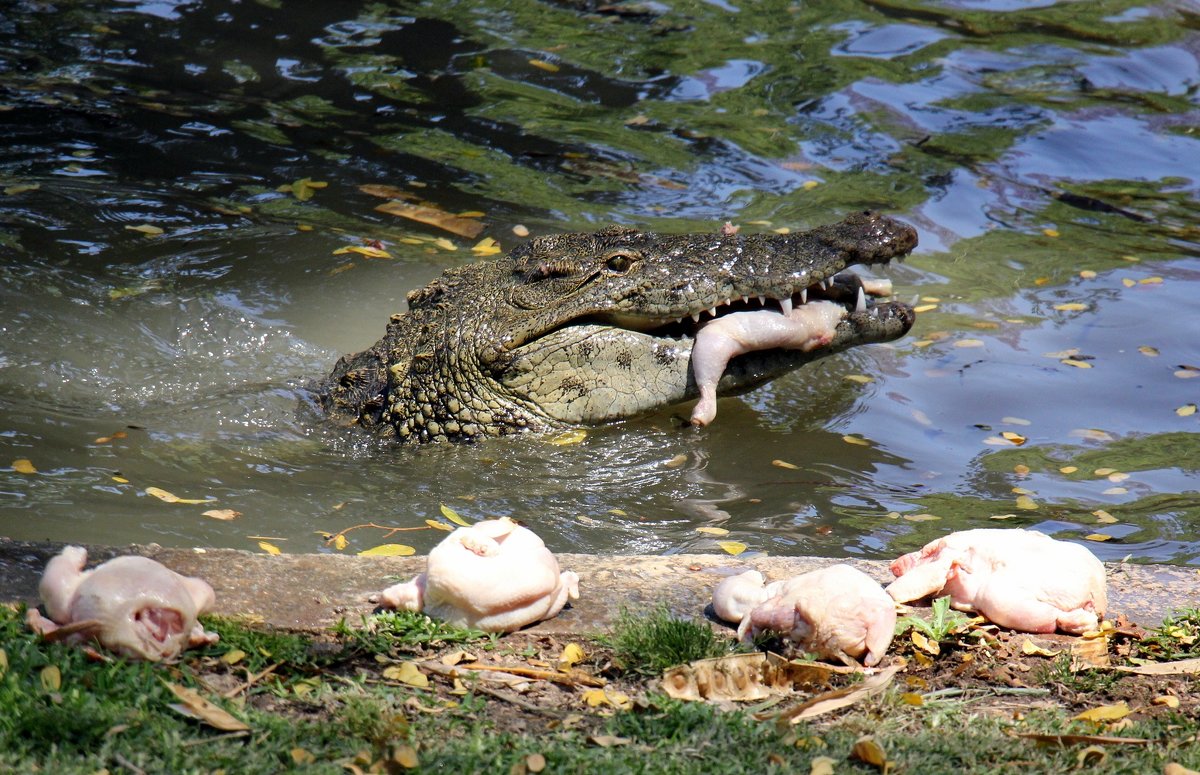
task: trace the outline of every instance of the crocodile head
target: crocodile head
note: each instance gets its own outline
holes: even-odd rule
[[[755,348],[730,360],[714,384],[718,395],[742,393],[813,360],[862,344],[894,340],[908,331],[915,317],[911,308],[899,302],[874,302],[858,277],[842,271],[849,266],[883,264],[912,250],[918,238],[910,226],[874,213],[858,213],[841,222],[802,233],[782,235],[662,235],[614,227],[592,234],[563,234],[533,239],[501,260],[452,269],[426,287],[409,294],[410,312],[393,317],[385,337],[369,350],[343,358],[317,391],[322,405],[335,416],[411,440],[462,439],[527,430],[547,430],[632,417],[699,396],[692,355],[698,331],[713,320],[745,311],[775,310],[785,317],[811,303],[839,305],[826,335],[804,347]]]

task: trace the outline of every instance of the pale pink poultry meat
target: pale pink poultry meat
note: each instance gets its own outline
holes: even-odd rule
[[[847,314],[842,305],[826,301],[813,301],[795,307],[789,312],[762,310],[730,313],[709,321],[698,331],[692,352],[691,361],[693,376],[700,393],[700,398],[693,410],[690,421],[694,426],[706,426],[716,417],[717,386],[730,359],[748,352],[776,348],[808,351],[827,344],[833,339],[837,323]]]
[[[1096,629],[1108,606],[1104,565],[1084,546],[1057,540],[1036,531],[1020,529],[976,529],[952,533],[929,543],[920,550],[897,558],[890,566],[897,579],[886,589],[893,599],[902,603],[930,596],[950,595],[953,608],[976,612],[999,625],[1026,632],[1049,633],[1058,629],[1075,635]]]
[[[215,595],[210,585],[198,578],[183,576],[148,558],[137,556],[117,557],[85,572],[87,553],[82,547],[68,546],[48,563],[39,586],[39,593],[49,617],[43,616],[35,607],[28,610],[26,619],[30,627],[47,638],[78,642],[94,640],[110,650],[128,657],[155,661],[174,658],[185,648],[217,642],[218,635],[204,631],[196,618],[214,605]]]
[[[723,620],[739,622],[738,637],[749,642],[762,632],[775,633],[795,646],[820,657],[856,665],[859,658],[865,666],[874,666],[880,662],[892,640],[896,621],[895,605],[879,584],[860,571],[842,563],[768,584],[756,570],[723,580],[713,592],[713,609]]]
[[[408,582],[389,587],[380,596],[380,606],[402,610],[423,611],[432,617],[455,625],[495,632],[511,632],[531,623],[556,616],[568,601],[578,598],[578,575],[572,571],[560,572],[557,560],[537,535],[508,518],[500,518],[457,529],[430,551],[425,572]]]

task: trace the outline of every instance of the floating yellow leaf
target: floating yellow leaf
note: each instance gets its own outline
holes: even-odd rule
[[[457,525],[464,527],[470,527],[470,523],[464,519],[455,511],[444,504],[440,504],[440,513],[448,520]]]
[[[281,551],[278,547],[271,543],[266,541],[258,541],[258,547],[268,554],[273,555],[280,555]]]
[[[299,201],[309,201],[314,195],[316,190],[326,188],[329,183],[322,181],[314,181],[308,178],[304,178],[295,181],[289,185],[280,186],[277,190],[284,192],[289,192]]]
[[[791,470],[798,470],[799,466],[780,459],[773,459],[771,462],[772,465],[781,468]]]
[[[934,311],[939,306],[936,304],[922,304],[924,305],[919,305],[913,308],[915,312],[920,313]],[[927,341],[914,343],[918,346],[927,346],[933,342]]]
[[[961,339],[954,342],[954,347],[965,348],[972,348],[985,346],[982,340],[970,338],[964,338],[966,339]]]
[[[1097,518],[1097,522],[1103,524],[1112,524],[1118,521],[1115,517],[1105,510],[1098,510],[1091,513]]]
[[[241,516],[241,512],[231,509],[214,509],[203,512],[203,515],[215,519],[225,521],[229,521]]]
[[[1024,476],[1028,475],[1031,471],[1028,465],[1021,464],[1016,464],[1013,469],[1016,474],[1020,476]]]
[[[1015,445],[1019,446],[1024,444],[1027,439],[1019,434],[1013,432],[1005,431],[1000,434],[1000,436]]]
[[[1091,441],[1106,442],[1114,441],[1112,435],[1102,430],[1096,429],[1074,429],[1067,434],[1075,438],[1080,438]]]
[[[437,520],[428,519],[425,520],[425,524],[430,527],[439,530],[450,532],[455,529]]]
[[[404,662],[398,665],[390,666],[382,671],[383,677],[417,687],[424,688],[429,686],[428,679],[413,662]]]
[[[1123,278],[1121,282],[1124,287],[1132,287],[1136,285],[1136,281],[1129,278]]]
[[[445,238],[438,238],[432,241],[434,245],[446,251],[457,251],[457,245]]]
[[[333,255],[338,255],[350,253],[356,253],[368,258],[392,258],[391,254],[382,249],[364,245],[356,245],[352,246],[347,246],[333,251]]]
[[[1114,472],[1107,475],[1106,477],[1110,482],[1117,483],[1124,481],[1130,478],[1130,474],[1122,472]]]
[[[1016,500],[1016,508],[1023,510],[1036,510],[1038,507],[1037,503],[1028,495],[1020,495]]]
[[[1154,284],[1163,284],[1163,277],[1153,276],[1155,277],[1149,277],[1138,280],[1139,284],[1147,285]]]
[[[874,378],[864,375],[854,374],[844,376],[844,379],[861,384],[867,384],[873,382]]]
[[[499,245],[492,237],[487,237],[472,247],[472,251],[476,254],[481,256],[498,254],[502,251]]]
[[[157,236],[161,235],[165,232],[162,228],[149,224],[142,224],[140,225],[126,225],[124,229],[134,231],[150,236]]]
[[[52,692],[58,691],[61,687],[62,681],[61,670],[55,665],[46,665],[40,672],[40,682],[43,689]]]
[[[514,234],[515,235],[522,238],[529,236],[530,232],[528,228],[522,224],[516,224],[511,229]]]
[[[1063,359],[1059,362],[1063,364],[1082,369],[1089,369],[1094,367],[1088,362],[1075,359]]]
[[[1189,403],[1176,409],[1175,412],[1178,416],[1185,417],[1194,415],[1197,410],[1197,405],[1193,403]]]
[[[416,553],[415,548],[410,546],[401,544],[390,543],[380,545],[358,552],[358,556],[409,556]]]
[[[731,555],[736,556],[742,553],[748,548],[746,544],[736,541],[722,541],[717,543],[721,549]]]
[[[1112,721],[1120,719],[1130,714],[1131,710],[1125,702],[1121,702],[1116,704],[1100,706],[1085,711],[1072,718],[1072,720],[1086,721]]]
[[[587,429],[577,428],[556,434],[545,439],[547,443],[558,446],[566,446],[580,443],[587,438],[588,434]]]
[[[808,180],[801,184],[802,190],[811,190],[819,186],[821,182],[814,180]]]
[[[1060,234],[1057,229],[1051,228],[1045,228],[1041,231],[1046,237],[1056,238],[1060,236]]]
[[[17,459],[12,462],[11,467],[15,472],[23,474],[32,474],[37,473],[37,470],[29,459]]]
[[[181,498],[172,493],[157,487],[149,487],[144,490],[145,494],[152,496],[168,503],[191,504],[202,504],[210,502],[217,499],[212,498],[202,499],[189,499]]]
[[[558,659],[560,665],[572,666],[580,662],[587,657],[582,647],[575,643],[568,643],[564,648]]]
[[[1087,540],[1098,542],[1103,542],[1111,540],[1112,536],[1104,534],[1095,533],[1085,536],[1086,541]]]
[[[539,59],[531,59],[527,61],[531,66],[554,74],[560,70],[559,66],[553,63]]]
[[[1065,303],[1054,305],[1053,309],[1060,311],[1082,311],[1088,309],[1088,305],[1078,302],[1068,302],[1070,303]]]
[[[344,534],[339,533],[333,537],[333,545],[336,551],[342,551],[346,549],[348,545],[348,541]]]
[[[1094,469],[1094,474],[1099,477],[1106,477],[1112,474],[1117,472],[1117,469],[1106,467]]]
[[[1140,346],[1138,349],[1140,353],[1141,353],[1149,357],[1155,357],[1160,354],[1158,349],[1150,346]]]
[[[712,535],[721,536],[728,535],[730,531],[724,528],[707,526],[697,527],[695,531]]]
[[[1059,468],[1059,471],[1064,474],[1069,474],[1074,473],[1078,471],[1078,466],[1064,466]]]
[[[1083,279],[1094,279],[1097,277],[1097,273],[1092,270],[1081,270],[1078,275]]]
[[[1195,367],[1185,366],[1175,371],[1173,376],[1183,379],[1188,379],[1200,377],[1200,370]]]
[[[870,446],[871,442],[863,438],[849,435],[843,435],[842,439],[845,443],[862,446]]]
[[[938,516],[927,513],[919,513],[917,514],[906,514],[902,516],[904,520],[915,522],[935,521],[941,519]]]

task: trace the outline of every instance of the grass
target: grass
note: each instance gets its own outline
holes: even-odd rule
[[[615,621],[614,632],[608,641],[613,649],[615,659],[627,670],[648,675],[656,675],[668,668],[697,660],[720,656],[731,652],[730,641],[718,637],[707,623],[700,623],[674,617],[664,604],[644,612],[635,613],[623,608]]]
[[[1181,711],[1162,710],[1121,726],[1071,720],[1076,711],[1048,705],[1032,709],[1018,697],[1004,705],[1006,687],[979,687],[918,702],[900,676],[892,689],[841,712],[792,726],[701,703],[682,703],[656,693],[644,677],[673,664],[725,653],[730,645],[702,624],[674,619],[661,607],[642,615],[623,612],[610,640],[614,667],[606,671],[611,684],[637,697],[627,710],[585,705],[581,689],[565,688],[546,712],[526,713],[519,703],[475,688],[469,681],[454,695],[447,679],[423,689],[381,680],[379,673],[398,653],[474,644],[472,649],[521,654],[539,652],[538,637],[497,638],[407,618],[384,619],[363,630],[345,627],[322,639],[258,631],[227,620],[207,622],[221,633],[222,642],[170,666],[88,658],[81,649],[41,642],[24,628],[20,610],[0,608],[0,771],[78,773],[143,771],[149,773],[273,772],[340,773],[380,768],[395,773],[415,763],[419,770],[454,772],[599,772],[612,773],[811,772],[815,761],[827,756],[837,772],[880,773],[863,739],[869,737],[895,773],[1061,772],[1161,772],[1166,761],[1200,768],[1200,721]],[[249,734],[225,734],[171,709],[180,702],[166,684],[192,687],[250,726]],[[1070,673],[1065,663],[1052,663],[1040,680],[1069,683],[1075,692],[1104,691],[1106,703],[1129,687],[1130,677],[1100,687],[1086,684],[1097,677]],[[1148,744],[1045,744],[1021,735],[1070,733],[1148,740]],[[1174,653],[1187,648],[1185,624],[1175,620],[1153,636],[1181,641],[1152,641]],[[1176,686],[1182,695],[1196,687],[1196,678],[1181,678]],[[537,658],[550,660],[560,647],[551,644]],[[535,689],[518,702],[537,703]]]

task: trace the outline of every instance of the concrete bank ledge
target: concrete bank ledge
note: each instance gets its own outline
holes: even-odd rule
[[[230,549],[184,549],[147,546],[89,547],[89,567],[119,554],[139,554],[150,557],[180,573],[205,578],[217,592],[216,614],[251,618],[276,629],[317,633],[344,619],[353,626],[375,609],[368,598],[398,580],[407,580],[424,569],[425,556],[398,558],[324,554],[269,555]],[[549,634],[576,634],[607,630],[624,606],[633,612],[662,603],[679,617],[704,618],[714,585],[728,575],[756,568],[773,581],[839,562],[853,565],[884,584],[892,578],[885,562],[805,557],[755,557],[744,559],[721,555],[617,556],[558,554],[561,567],[579,573],[581,597],[557,617],[527,630]],[[1109,618],[1122,614],[1143,627],[1157,627],[1165,616],[1181,608],[1200,606],[1200,570],[1181,566],[1109,564]],[[38,604],[37,586],[46,563],[64,544],[21,542],[0,538],[0,602]]]

